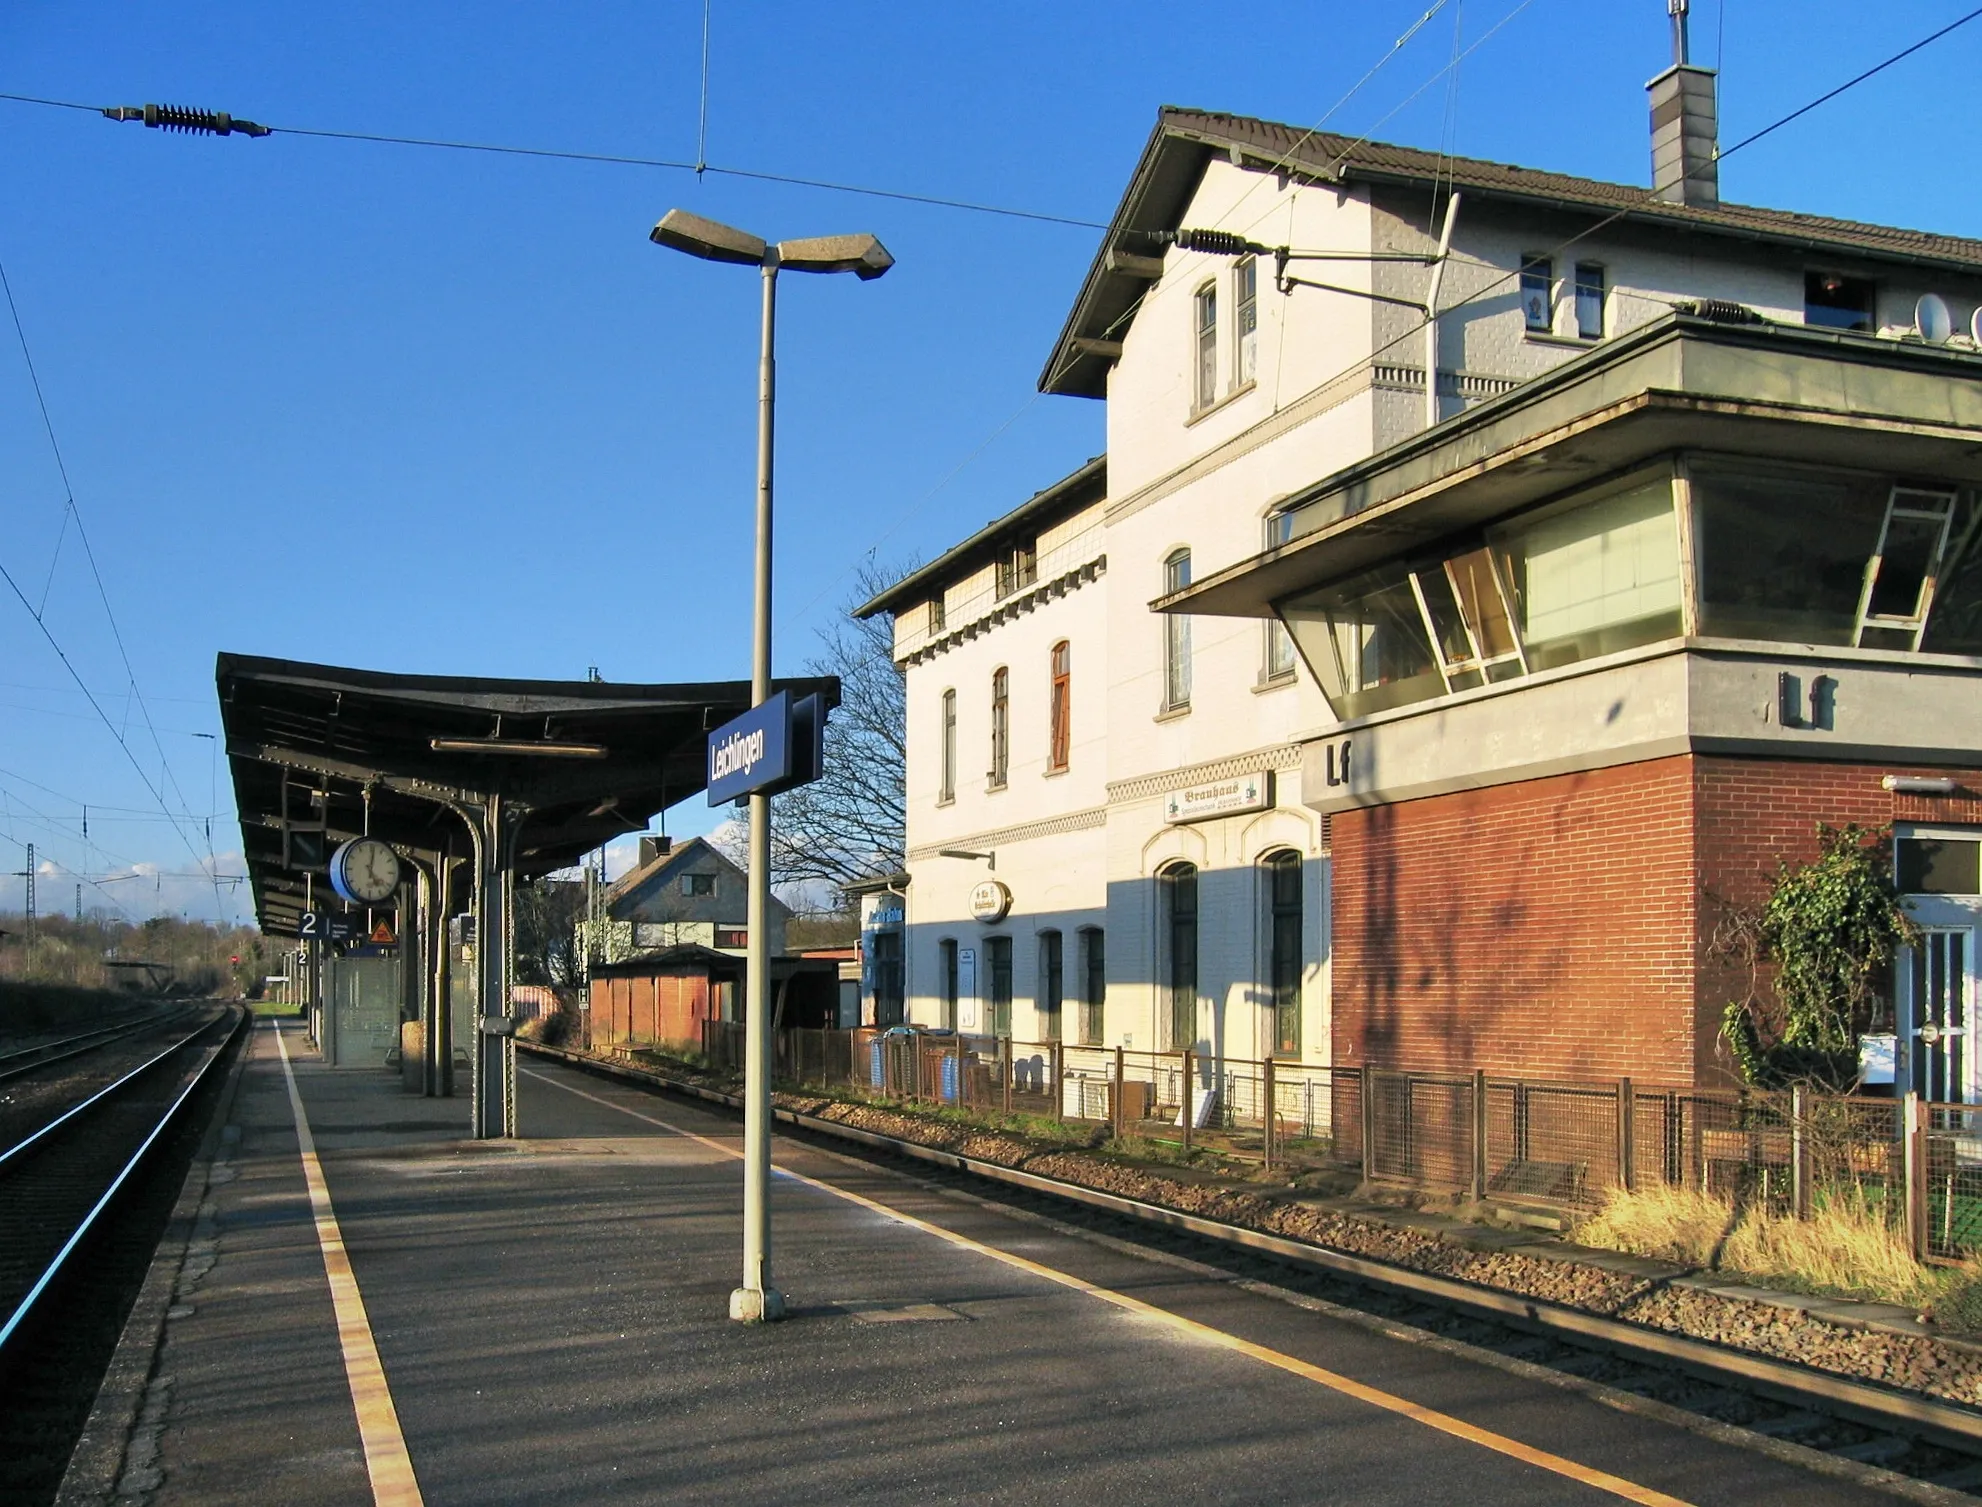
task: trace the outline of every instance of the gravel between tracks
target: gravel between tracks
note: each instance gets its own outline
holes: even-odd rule
[[[1982,1405],[1982,1357],[1966,1346],[1835,1323],[1759,1295],[1751,1300],[1672,1284],[1672,1276],[1641,1277],[1574,1260],[1471,1248],[1457,1239],[1226,1186],[1200,1184],[1088,1152],[1044,1147],[1016,1136],[950,1125],[907,1114],[825,1098],[785,1093],[775,1096],[781,1108],[1194,1215],[1432,1274],[1508,1291],[1858,1379],[1871,1379],[1970,1406]]]

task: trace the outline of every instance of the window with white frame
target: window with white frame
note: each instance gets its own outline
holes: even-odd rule
[[[1234,270],[1234,316],[1235,336],[1233,386],[1235,390],[1256,380],[1258,311],[1257,304],[1257,259],[1249,256],[1238,261]]]
[[[941,698],[940,745],[940,782],[938,796],[940,802],[954,801],[956,790],[957,752],[957,692],[953,689],[946,689]]]
[[[1191,699],[1191,636],[1189,615],[1164,614],[1164,710],[1174,710],[1188,707]],[[1191,554],[1187,548],[1172,553],[1164,562],[1164,591],[1166,595],[1183,589],[1191,584]]]
[[[1217,344],[1217,295],[1215,285],[1208,283],[1199,289],[1194,300],[1195,338],[1194,387],[1193,408],[1199,410],[1211,407],[1217,400]]]
[[[681,891],[683,895],[693,897],[711,897],[715,895],[716,875],[712,873],[686,873],[681,876]]]

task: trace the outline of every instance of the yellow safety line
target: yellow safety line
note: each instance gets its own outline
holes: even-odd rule
[[[363,1302],[334,1211],[280,1027],[272,1021],[301,1152],[302,1163],[334,1309],[342,1355],[374,1497],[377,1507],[421,1507],[422,1499]]]
[[[959,1247],[1108,1303],[1124,1311],[1164,1323],[1194,1339],[1216,1345],[1438,1431],[1647,1507],[1691,1507],[1683,1500],[1504,1436],[1310,1363],[1015,1254],[998,1249],[856,1193],[779,1166],[778,1174],[842,1199]],[[622,1112],[740,1161],[742,1153],[730,1146],[524,1068],[527,1075],[580,1097]]]

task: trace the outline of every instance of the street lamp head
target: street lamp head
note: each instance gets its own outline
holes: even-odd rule
[[[776,249],[781,268],[812,273],[851,272],[863,281],[879,278],[894,264],[894,260],[877,238],[870,234],[856,234],[796,239],[779,242]]]
[[[712,261],[760,266],[765,262],[768,247],[765,241],[742,230],[676,208],[668,211],[650,232],[650,240],[656,244]]]

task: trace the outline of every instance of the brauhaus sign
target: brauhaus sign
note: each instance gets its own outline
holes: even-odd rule
[[[726,804],[755,793],[776,793],[817,779],[823,750],[823,732],[826,714],[823,698],[813,694],[794,703],[788,692],[780,692],[709,734],[707,795],[710,805]]]

